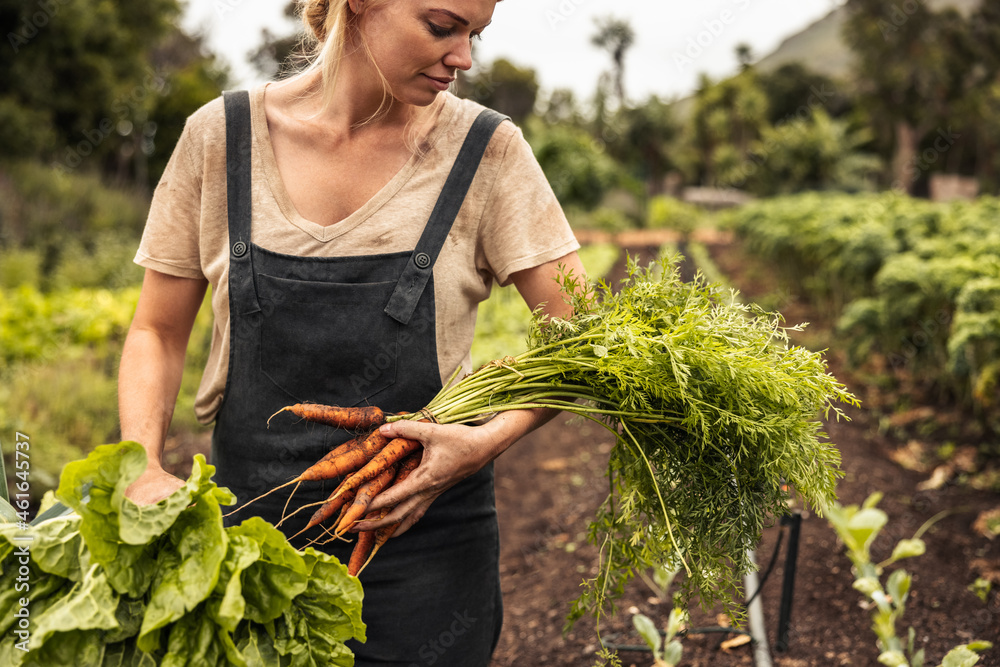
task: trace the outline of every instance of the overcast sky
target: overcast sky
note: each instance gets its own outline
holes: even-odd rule
[[[843,3],[839,0],[702,0],[695,2],[672,0],[505,0],[497,5],[493,21],[476,47],[478,60],[488,63],[499,56],[535,69],[544,91],[559,87],[572,89],[580,100],[593,95],[598,75],[610,67],[610,56],[589,43],[595,29],[594,17],[613,16],[630,21],[636,33],[636,40],[626,59],[626,94],[635,101],[653,94],[666,98],[685,96],[694,90],[701,71],[717,78],[736,71],[734,47],[741,42],[749,43],[758,58],[770,52],[786,37],[813,23]],[[246,54],[260,43],[263,26],[281,34],[295,27],[281,15],[286,0],[188,0],[185,28],[207,32],[210,46],[231,64],[238,87],[254,85],[259,80],[246,61]]]

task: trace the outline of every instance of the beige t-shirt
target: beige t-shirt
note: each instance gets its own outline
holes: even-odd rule
[[[519,128],[504,121],[491,140],[462,207],[434,267],[438,368],[444,382],[459,365],[471,371],[470,353],[478,303],[489,296],[492,281],[507,285],[511,274],[562,257],[579,246],[554,195]],[[331,257],[390,253],[414,249],[465,136],[482,107],[444,92],[434,104],[437,118],[423,146],[375,196],[345,219],[327,227],[305,219],[296,211],[281,180],[272,149],[263,104],[266,85],[251,90],[252,156],[252,241],[263,248],[288,255]],[[135,262],[144,267],[179,277],[206,278],[212,286],[212,304],[215,320],[209,357],[194,406],[199,421],[209,423],[218,411],[226,383],[229,354],[228,236],[224,105],[219,97],[191,115],[157,187]]]

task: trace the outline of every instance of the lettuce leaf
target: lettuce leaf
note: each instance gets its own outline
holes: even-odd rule
[[[248,667],[270,667],[280,664],[280,658],[274,647],[274,640],[263,626],[248,622],[242,622],[233,637],[237,643],[237,647],[245,659]]]
[[[158,649],[159,637],[150,633],[184,617],[210,595],[218,582],[221,565],[227,551],[227,540],[218,503],[211,497],[201,496],[195,504],[184,512],[170,528],[166,539],[160,542],[161,547],[157,559],[157,572],[138,639],[138,646],[147,652]]]
[[[366,626],[362,620],[363,589],[359,580],[349,575],[347,567],[335,558],[309,547],[303,553],[309,576],[307,590],[293,601],[310,619],[310,628],[327,633],[339,643],[353,637],[362,642],[366,641]]]
[[[234,632],[245,614],[246,602],[242,594],[242,573],[261,557],[261,549],[257,543],[245,535],[230,535],[227,555],[222,565],[215,593],[206,604],[206,612],[222,627],[230,632]]]
[[[278,617],[290,607],[292,599],[306,591],[309,574],[304,559],[289,543],[280,531],[259,517],[253,517],[228,530],[229,536],[245,536],[257,543],[261,551],[261,558],[244,570],[242,586],[245,603],[245,618],[258,623],[266,623]]]
[[[246,667],[246,662],[238,652],[230,634],[218,626],[203,609],[199,608],[198,612],[188,614],[170,627],[167,652],[161,663],[161,667],[199,667],[232,665],[236,667]]]
[[[4,525],[0,527],[0,543],[9,544],[12,548],[26,543],[14,540],[19,536],[31,535],[30,552],[31,559],[42,571],[77,582],[81,580],[84,571],[89,569],[89,555],[79,532],[80,517],[76,516],[66,516],[46,521],[36,526],[31,525],[26,532],[14,526]]]
[[[92,560],[103,567],[112,586],[119,594],[140,597],[147,591],[155,569],[155,547],[149,544],[127,544],[121,540],[119,530],[119,508],[123,501],[125,489],[142,474],[146,466],[146,455],[140,444],[133,442],[123,442],[118,444],[98,446],[85,460],[69,463],[64,467],[57,493],[60,500],[81,515],[80,532],[90,552]]]
[[[105,573],[94,564],[81,583],[74,584],[68,595],[61,598],[58,604],[52,606],[43,613],[36,615],[32,613],[29,650],[40,649],[51,634],[79,630],[106,630],[119,628],[115,613],[118,606],[118,597],[108,583]]]
[[[71,630],[73,631],[55,633],[44,645],[27,653],[18,650],[14,651],[23,655],[23,661],[15,663],[21,667],[52,667],[56,665],[72,665],[76,667],[102,667],[105,648],[102,630]]]

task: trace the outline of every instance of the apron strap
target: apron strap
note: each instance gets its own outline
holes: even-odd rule
[[[508,117],[486,108],[477,117],[464,141],[426,226],[411,255],[384,310],[392,318],[404,325],[408,323],[433,272],[433,267],[461,207],[485,150],[498,126]]]
[[[251,312],[259,308],[253,282],[251,242],[252,199],[251,192],[251,117],[249,93],[245,90],[223,92],[226,124],[226,162],[228,225],[230,249],[229,264],[229,289],[232,303],[237,304],[240,312]]]

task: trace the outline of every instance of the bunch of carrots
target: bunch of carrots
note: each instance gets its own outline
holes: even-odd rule
[[[319,505],[305,527],[293,537],[328,521],[336,515],[332,528],[323,532],[331,539],[339,539],[359,521],[382,519],[392,510],[387,508],[377,512],[368,512],[367,508],[377,495],[395,483],[401,482],[417,468],[423,455],[420,442],[404,438],[388,439],[377,430],[386,420],[386,415],[379,407],[337,407],[318,404],[297,404],[282,408],[273,416],[288,411],[304,420],[363,433],[332,450],[297,477],[249,502],[291,485],[295,485],[286,505],[283,521],[288,518],[287,507],[299,484],[304,482],[344,478],[325,501],[299,507],[293,514],[306,508]],[[360,531],[348,565],[350,575],[357,576],[398,528],[399,521],[374,531]]]

